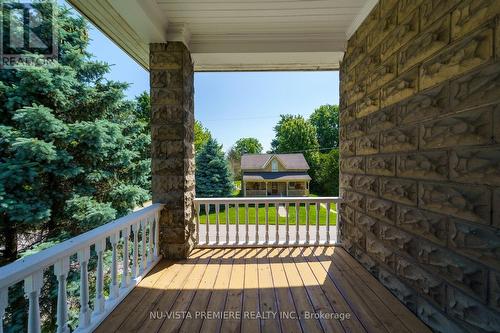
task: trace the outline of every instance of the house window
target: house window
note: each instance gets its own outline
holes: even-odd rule
[[[273,160],[272,163],[272,172],[277,172],[278,170],[278,162],[275,160]]]

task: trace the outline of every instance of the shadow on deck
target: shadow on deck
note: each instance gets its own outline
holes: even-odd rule
[[[287,332],[431,332],[428,328],[353,258],[340,247],[304,247],[300,248],[275,248],[195,249],[188,259],[180,261],[163,260],[155,267],[109,316],[95,332]]]

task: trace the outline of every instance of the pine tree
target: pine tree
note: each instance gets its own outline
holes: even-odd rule
[[[56,16],[59,47],[58,61],[42,67],[23,65],[0,71],[0,234],[4,235],[5,251],[2,258],[5,263],[16,259],[18,254],[17,236],[33,232],[42,233],[47,241],[61,240],[88,230],[126,213],[149,198],[150,186],[150,163],[149,159],[150,139],[148,121],[144,119],[145,107],[141,99],[137,102],[124,100],[124,91],[128,85],[120,82],[108,81],[104,78],[110,68],[108,64],[94,60],[86,50],[89,43],[87,21],[67,9],[59,8]]]
[[[105,80],[110,68],[108,64],[94,60],[86,50],[89,41],[87,22],[72,11],[59,7],[55,16],[59,46],[58,61],[42,67],[22,65],[0,71],[0,233],[5,250],[0,257],[0,265],[53,245],[63,240],[108,222],[148,200],[150,196],[150,161],[149,100],[142,95],[135,101],[126,101],[124,92],[129,84]],[[44,286],[41,297],[43,331],[55,331],[57,283],[48,269],[44,276]],[[9,289],[11,305],[5,319],[6,332],[26,331],[26,311],[22,289],[17,285]],[[43,241],[18,254],[19,246],[16,241],[20,235],[30,235],[32,233],[43,235]],[[78,288],[78,276],[70,272],[67,289]],[[74,329],[76,316],[75,309],[70,308],[70,322]]]
[[[210,137],[200,150],[196,155],[196,197],[225,197],[230,196],[234,186],[231,172],[222,150],[222,146],[218,144],[216,140]]]

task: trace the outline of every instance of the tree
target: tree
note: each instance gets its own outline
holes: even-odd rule
[[[236,141],[235,145],[229,150],[228,155],[228,160],[230,164],[233,174],[237,179],[241,179],[241,156],[244,154],[258,154],[262,153],[263,148],[262,144],[257,140],[259,139],[248,137],[250,138],[242,138]]]
[[[87,21],[60,7],[56,17],[58,30],[59,52],[58,61],[42,67],[19,65],[14,69],[0,71],[0,227],[2,235],[10,235],[5,242],[4,260],[11,261],[17,258],[17,235],[30,232],[42,232],[50,239],[63,239],[78,234],[126,213],[149,198],[150,186],[150,138],[148,122],[149,115],[148,102],[144,96],[140,96],[137,102],[124,100],[124,92],[128,84],[106,80],[105,76],[109,69],[109,64],[92,60],[92,56],[85,51],[88,44]],[[82,217],[90,207],[95,211],[101,210],[100,219],[91,223]]]
[[[244,154],[259,154],[262,152],[263,148],[262,144],[260,143],[258,139],[250,137],[246,138],[242,138],[236,141],[235,145],[232,147],[240,156]]]
[[[200,121],[196,120],[195,122],[194,129],[194,139],[195,151],[199,151],[201,147],[209,141],[212,137],[211,133],[208,129],[204,127]]]
[[[316,134],[316,130],[314,126],[300,115],[296,116],[290,115],[282,115],[280,120],[274,129],[275,133],[275,137],[271,144],[273,151],[277,153],[285,153],[302,152],[308,161],[309,162],[317,152],[319,147]]]
[[[196,184],[196,197],[226,197],[231,195],[234,186],[232,176],[227,162],[221,147],[214,138],[209,138],[205,145],[201,147],[200,151],[196,153],[196,166],[195,170]]]
[[[87,23],[83,18],[61,7],[54,16],[58,45],[58,60],[40,67],[24,64],[0,71],[0,232],[3,251],[1,261],[7,263],[19,257],[17,240],[19,236],[37,233],[44,236],[42,243],[32,244],[31,253],[98,226],[126,213],[150,198],[150,161],[149,98],[143,94],[135,101],[124,100],[124,91],[129,84],[104,79],[110,67],[105,63],[94,60],[86,50],[89,41]],[[43,324],[43,331],[54,331],[57,294],[54,278],[47,270],[41,297]],[[18,307],[11,306],[6,317],[7,331],[26,331],[26,311],[21,302]],[[16,286],[10,290],[22,299],[22,291]],[[75,279],[71,275],[68,279],[71,286]],[[42,6],[51,5],[41,1]],[[26,54],[34,58],[39,56]]]
[[[314,111],[311,115],[309,119],[312,125],[316,128],[317,138],[320,147],[323,150],[327,148],[335,148],[339,146],[339,110],[337,105],[331,105],[327,104],[321,106]]]
[[[315,176],[318,187],[317,189],[320,194],[331,196],[337,196],[339,192],[339,153],[338,149],[333,149],[328,152],[319,154],[319,158],[318,169]]]

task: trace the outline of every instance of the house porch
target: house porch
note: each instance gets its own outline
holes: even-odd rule
[[[243,181],[242,186],[243,196],[253,196],[257,197],[264,196],[305,196],[309,195],[309,180],[297,180],[292,182],[286,181]]]

